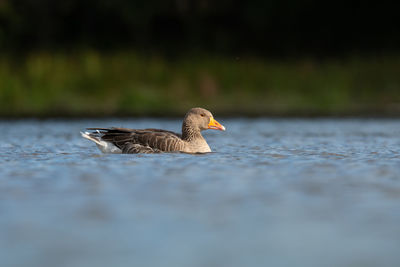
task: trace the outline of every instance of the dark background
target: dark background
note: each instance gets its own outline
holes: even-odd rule
[[[29,51],[35,49],[75,49],[81,47],[89,47],[102,50],[133,48],[143,51],[155,51],[167,54],[180,54],[184,52],[202,51],[232,55],[241,55],[245,54],[276,57],[296,56],[337,56],[352,53],[380,53],[388,51],[398,51],[400,44],[400,20],[399,9],[392,5],[393,1],[322,1],[302,0],[262,1],[202,0],[198,1],[176,0],[158,0],[140,1],[118,0],[66,0],[62,1],[44,0],[1,0],[0,5],[0,30],[1,49],[8,51]]]
[[[2,67],[0,77],[9,81],[0,83],[0,99],[6,107],[0,112],[4,115],[45,115],[52,112],[62,115],[99,114],[108,115],[157,114],[151,105],[178,113],[192,105],[207,105],[218,109],[217,104],[209,99],[213,97],[224,99],[225,105],[219,105],[219,110],[228,114],[233,112],[250,114],[288,114],[300,112],[306,114],[398,114],[398,109],[400,82],[398,76],[400,40],[400,18],[398,6],[392,1],[323,1],[301,0],[262,1],[204,0],[197,1],[177,0],[160,0],[140,1],[118,0],[111,1],[101,0],[0,0],[0,46]],[[123,85],[112,86],[125,100],[117,99],[101,112],[76,107],[95,86],[106,95],[110,87],[98,88],[101,84],[112,84],[111,79],[122,80],[135,74],[134,68],[149,70],[145,73],[135,73],[143,79],[139,84],[127,80]],[[178,110],[171,99],[163,101],[163,88],[175,88],[178,82],[183,93]],[[43,77],[58,76],[53,70],[58,68],[66,72],[70,69],[81,69],[79,77],[71,73],[70,80],[66,78],[52,84]],[[155,85],[154,81],[159,73],[148,66],[149,62],[163,66],[163,75],[167,77]],[[128,98],[136,99],[140,108],[119,108]],[[137,65],[120,70],[122,63],[111,68],[110,62],[121,62],[125,59]],[[68,97],[76,106],[44,104],[58,102]],[[297,82],[280,86],[278,75]],[[258,81],[254,83],[233,79],[242,75]],[[236,101],[243,96],[232,91],[246,91],[248,96],[244,102]],[[256,99],[263,99],[263,103],[253,110],[252,103]],[[58,90],[59,96],[41,92],[45,88],[52,91]],[[90,73],[97,72],[97,81],[89,74],[85,74],[88,68]],[[107,78],[103,73],[114,73],[121,75]],[[342,85],[331,86],[333,81],[343,80]],[[160,98],[158,103],[151,102],[155,95]],[[27,91],[32,99],[23,99]],[[332,98],[330,90],[339,92]],[[154,88],[144,94],[144,88]],[[243,108],[238,112],[236,107],[240,104]],[[262,71],[269,74],[263,79]],[[271,108],[278,100],[281,104]],[[298,73],[308,73],[305,78]],[[48,73],[41,76],[35,72]],[[29,104],[35,98],[36,104]],[[105,99],[97,99],[100,104]],[[238,85],[234,90],[232,84]]]

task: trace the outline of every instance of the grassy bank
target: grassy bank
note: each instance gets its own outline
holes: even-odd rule
[[[318,62],[314,60],[277,61],[243,58],[187,57],[183,59],[169,60],[158,57],[144,57],[131,52],[124,52],[101,54],[91,51],[72,54],[54,53],[37,53],[18,59],[4,55],[0,57],[0,116],[92,116],[115,115],[179,115],[194,106],[203,106],[221,114],[268,115],[321,115],[364,114],[376,113],[396,115],[400,114],[400,56],[388,56],[376,58],[351,58]]]

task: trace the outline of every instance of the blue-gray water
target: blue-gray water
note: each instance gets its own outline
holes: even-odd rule
[[[222,267],[251,266],[400,266],[400,120],[336,119],[309,120],[281,119],[232,119],[220,120],[227,128],[227,132],[207,131],[205,136],[215,153],[203,155],[171,154],[143,155],[106,155],[99,152],[93,143],[80,137],[79,132],[86,127],[119,126],[142,128],[157,127],[178,131],[180,127],[180,120],[108,120],[65,121],[49,120],[0,121],[0,266],[58,267],[69,266],[95,267],[106,266]]]

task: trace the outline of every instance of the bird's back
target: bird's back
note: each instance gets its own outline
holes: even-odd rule
[[[185,151],[185,143],[179,134],[169,131],[158,129],[139,129],[117,128],[88,128],[88,130],[94,130],[89,135],[94,138],[99,138],[103,141],[111,143],[120,149],[122,153],[148,153],[171,152]]]

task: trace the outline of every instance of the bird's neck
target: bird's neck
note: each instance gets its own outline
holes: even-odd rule
[[[191,142],[197,140],[204,140],[203,135],[202,137],[200,129],[191,127],[184,122],[182,126],[182,139],[188,142]]]

